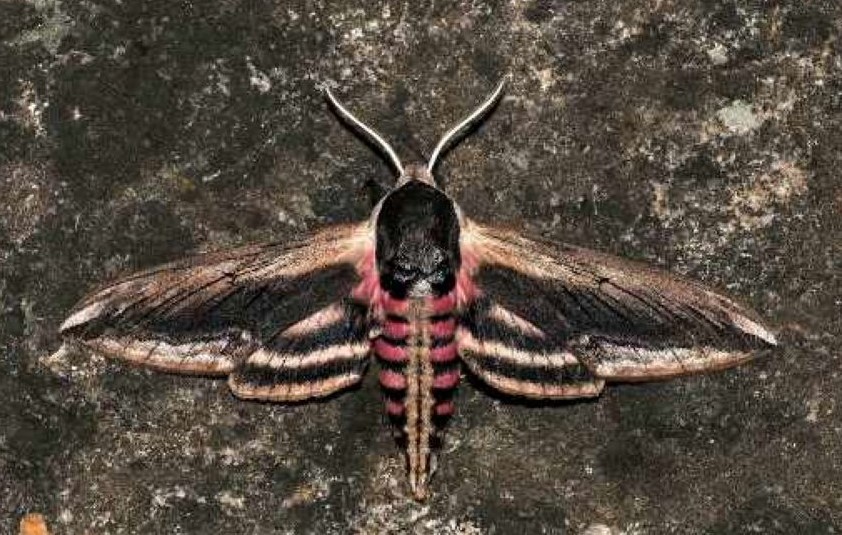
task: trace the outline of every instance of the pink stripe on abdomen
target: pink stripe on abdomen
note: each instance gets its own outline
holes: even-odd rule
[[[379,336],[374,342],[373,347],[374,352],[377,356],[385,361],[393,363],[404,363],[407,359],[406,347],[395,344]]]
[[[388,319],[383,323],[382,333],[384,336],[392,340],[404,341],[409,336],[410,332],[409,324],[405,322],[392,319]]]
[[[434,376],[433,383],[433,388],[439,390],[451,390],[457,386],[460,380],[460,371],[458,367],[447,371],[438,373]]]
[[[455,410],[454,404],[452,400],[446,400],[442,401],[437,401],[434,409],[437,416],[442,417],[448,417],[452,415]]]
[[[405,375],[401,373],[391,370],[385,369],[380,371],[379,378],[380,384],[384,387],[391,390],[405,390],[407,386],[407,379]]]
[[[457,303],[455,291],[441,297],[432,299],[431,298],[429,303],[431,315],[435,316],[453,313]]]
[[[453,316],[449,318],[433,322],[430,326],[429,333],[435,339],[446,339],[451,337],[454,335],[456,328],[456,320]]]
[[[444,346],[435,347],[430,350],[430,360],[434,363],[445,363],[454,361],[458,354],[455,342],[452,342]]]
[[[405,412],[405,407],[403,402],[399,401],[389,398],[387,398],[385,403],[387,415],[388,414],[391,416],[398,417],[402,416]]]

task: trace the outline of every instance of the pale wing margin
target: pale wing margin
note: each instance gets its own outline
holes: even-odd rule
[[[235,394],[250,398],[297,399],[327,395],[360,379],[367,359],[367,350],[359,341],[364,338],[366,309],[347,299],[358,279],[357,266],[372,247],[372,234],[368,223],[333,227],[287,243],[254,245],[190,258],[134,274],[107,285],[83,299],[61,326],[61,334],[106,355],[160,371],[213,376],[233,375],[229,382]],[[241,371],[255,372],[248,362],[253,355],[262,355],[266,365],[256,389],[254,372],[249,380],[238,380]]]
[[[775,337],[750,310],[699,284],[646,265],[578,247],[527,238],[515,231],[486,226],[469,221],[462,228],[462,255],[474,269],[473,278],[482,294],[513,314],[526,319],[548,337],[549,346],[576,356],[596,378],[625,381],[652,380],[734,366],[753,357],[756,350],[776,345]]]

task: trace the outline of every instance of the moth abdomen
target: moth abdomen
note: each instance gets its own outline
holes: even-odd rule
[[[386,406],[387,412],[392,415],[403,414],[405,407],[404,396],[395,394],[405,393],[411,380],[410,360],[421,356],[432,369],[431,381],[427,388],[437,390],[451,390],[458,385],[460,374],[458,362],[458,351],[455,334],[457,326],[455,293],[451,292],[443,296],[423,299],[423,311],[420,316],[410,316],[411,301],[396,299],[387,295],[383,300],[384,317],[379,332],[379,336],[373,341],[372,350],[382,364],[379,381],[384,390],[389,391]],[[453,413],[453,408],[449,400],[442,405],[434,403],[434,413],[441,415]]]
[[[406,443],[411,486],[416,497],[420,498],[426,495],[426,484],[429,477],[429,458],[438,431],[454,411],[452,392],[459,383],[461,372],[455,335],[458,325],[456,291],[452,288],[447,294],[401,299],[383,289],[374,308],[380,312],[380,325],[376,328],[377,336],[372,341],[372,350],[380,364],[379,381],[384,393],[385,411],[402,429],[402,438]]]

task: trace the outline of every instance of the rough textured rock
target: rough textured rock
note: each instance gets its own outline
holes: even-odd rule
[[[56,533],[376,533],[838,533],[842,526],[842,290],[842,59],[842,10],[837,2],[661,1],[386,2],[140,1],[7,0],[0,5],[0,503],[0,532],[12,533],[25,512],[42,512]],[[780,333],[781,348],[738,370],[658,384],[614,386],[596,401],[535,406],[497,397],[471,384],[463,385],[430,502],[421,506],[406,497],[401,459],[383,419],[376,382],[322,403],[288,406],[239,402],[219,382],[167,376],[131,369],[83,353],[45,360],[59,345],[56,329],[71,305],[97,281],[183,255],[365,216],[369,208],[367,181],[390,182],[390,170],[328,112],[318,89],[328,87],[396,144],[405,160],[428,155],[438,135],[480,100],[506,72],[511,78],[505,99],[488,122],[441,163],[439,177],[470,215],[525,227],[535,233],[657,263],[725,289],[761,312]]]

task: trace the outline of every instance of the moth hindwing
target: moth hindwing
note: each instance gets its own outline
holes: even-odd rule
[[[705,287],[657,269],[582,248],[529,238],[518,232],[473,222],[434,182],[432,170],[437,158],[463,130],[492,108],[502,91],[502,83],[481,106],[442,138],[427,165],[404,166],[386,142],[328,95],[342,117],[358,128],[383,150],[400,174],[396,185],[383,196],[367,222],[328,228],[298,240],[249,246],[179,261],[120,279],[94,292],[80,302],[61,327],[61,333],[113,358],[167,372],[227,377],[232,393],[247,400],[298,401],[331,395],[360,382],[371,353],[376,356],[387,415],[399,426],[405,447],[410,491],[417,500],[426,499],[434,452],[442,428],[454,411],[453,393],[460,380],[463,362],[468,372],[504,394],[539,399],[565,399],[597,396],[610,381],[648,381],[730,367],[750,359],[758,349],[775,345],[775,337],[750,310]]]

